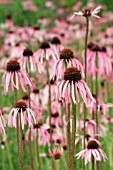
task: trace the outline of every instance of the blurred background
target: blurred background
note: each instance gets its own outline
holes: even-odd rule
[[[81,9],[87,2],[91,2],[91,0],[80,0],[82,1],[74,0],[35,0],[0,0],[0,23],[4,23],[7,17],[11,17],[15,25],[16,24],[21,26],[26,25],[32,25],[36,24],[37,20],[40,18],[46,17],[47,18],[52,17],[54,21],[54,19],[60,17],[66,17],[69,12],[74,10],[74,6],[77,2],[82,3]],[[113,0],[93,0],[97,5],[101,4],[106,6],[104,10],[109,10],[113,11]]]

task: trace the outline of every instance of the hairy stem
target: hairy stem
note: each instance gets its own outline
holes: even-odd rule
[[[88,39],[89,25],[89,17],[86,17],[86,28],[85,41],[85,57],[84,55],[85,59],[85,82],[87,82],[87,51]],[[85,133],[86,127],[85,129],[86,117],[86,107],[84,104],[84,149],[85,147]],[[85,166],[83,162],[83,169],[85,170]]]
[[[36,143],[36,148],[37,158],[38,166],[38,170],[42,170],[40,157],[39,152],[38,137],[38,128],[37,130]]]
[[[17,138],[18,152],[18,156],[19,166],[20,170],[23,170],[23,164],[22,151],[22,140],[21,131],[20,127],[21,129],[20,124],[21,121],[20,120],[20,115],[19,114],[21,113],[18,113],[17,116],[17,123],[16,121],[17,126],[16,131],[17,129]]]

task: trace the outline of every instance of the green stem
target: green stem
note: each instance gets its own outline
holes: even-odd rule
[[[23,170],[23,165],[22,152],[22,138],[21,131],[21,127],[20,114],[19,116],[20,112],[19,114],[18,112],[16,122],[17,128],[16,126],[17,136],[17,140],[18,154],[18,159],[20,170]],[[15,97],[15,102],[19,101],[18,100],[18,93],[17,89],[14,90],[15,95],[14,99]]]
[[[29,145],[30,159],[30,166],[31,170],[35,169],[33,167],[33,162],[32,151],[32,147],[31,134],[31,128],[30,126],[29,139]],[[31,97],[30,99],[31,90],[29,86],[28,87],[28,94],[29,104],[29,108],[31,108]],[[28,58],[28,64],[29,66],[28,66],[30,70],[30,57],[29,55]],[[29,77],[30,79],[30,71],[27,70]]]
[[[70,151],[71,153],[70,149],[71,145],[70,132],[70,102],[68,105],[67,121],[67,161],[68,169],[69,169],[71,165],[70,166],[71,161],[70,158],[71,158],[70,155]]]
[[[85,41],[85,82],[87,82],[87,50],[88,38],[89,24],[89,17],[86,17],[86,28]]]
[[[17,129],[16,127],[17,133],[17,138],[18,152],[18,156],[19,166],[20,170],[23,170],[23,165],[22,152],[22,139],[20,125],[19,126],[20,122],[19,124],[20,120],[20,115],[19,114],[21,113],[18,113],[17,116],[17,123],[16,121],[17,125]]]
[[[37,156],[38,168],[39,170],[43,169],[41,167],[41,162],[40,158],[39,151],[38,138],[38,130],[37,130],[36,143],[36,150]]]
[[[32,151],[32,147],[31,134],[31,128],[30,126],[29,137],[29,145],[30,157],[30,166],[31,170],[35,169],[33,168],[33,164]]]
[[[48,107],[49,119],[50,133],[50,148],[52,152],[52,136],[51,123],[51,86],[50,81],[49,68],[49,63],[50,62],[46,61],[46,67],[47,79],[49,88],[48,89]]]
[[[89,25],[89,17],[86,17],[86,28],[85,41],[85,82],[87,82],[87,51],[88,39]],[[85,133],[86,127],[85,129],[86,117],[86,108],[84,104],[84,149],[85,147]],[[83,162],[83,169],[85,170],[85,166]]]
[[[98,135],[99,131],[99,115],[97,114],[99,114],[97,109],[98,105],[98,54],[96,51],[96,69],[97,67],[96,76],[96,82],[95,80],[96,86],[96,90],[95,88],[96,92],[96,132]],[[101,169],[99,167],[99,163],[97,160],[96,167],[97,165],[97,170]],[[98,140],[98,137],[97,138]]]
[[[73,116],[72,123],[72,147],[71,151],[72,157],[72,163],[71,161],[72,165],[72,170],[73,170],[74,166],[74,155],[75,145],[75,141],[76,127],[76,106],[73,102],[72,105],[72,118]]]
[[[98,70],[96,72],[96,81],[95,79],[96,86],[96,90],[95,88],[96,92],[96,125],[97,123],[96,128],[96,132],[98,135],[98,109],[97,111],[98,103]],[[96,52],[96,68],[98,69],[98,54]]]
[[[52,158],[52,168],[53,170],[57,170],[56,166],[56,162],[54,158]]]
[[[5,152],[4,154],[4,149],[2,149],[2,170],[5,170],[5,154],[4,156]]]
[[[48,84],[49,88],[48,89],[48,107],[49,119],[50,133],[50,149],[52,153],[53,151],[52,137],[51,121],[51,117],[52,119],[51,114],[51,86],[50,81],[49,68],[49,63],[47,59],[46,62],[46,71]],[[54,160],[52,157],[52,169],[55,170],[57,169],[56,164],[55,158]]]
[[[94,170],[94,156],[92,154],[92,170]]]

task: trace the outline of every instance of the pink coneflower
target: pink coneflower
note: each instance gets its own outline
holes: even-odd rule
[[[63,49],[63,45],[62,47],[60,39],[56,36],[52,38],[51,43],[51,48],[52,48],[54,52],[57,57],[58,59],[59,57],[59,52]]]
[[[70,102],[72,99],[73,103],[76,103],[76,100],[80,101],[79,93],[80,93],[86,105],[88,105],[90,101],[94,100],[92,101],[96,102],[95,101],[87,85],[83,79],[82,81],[82,76],[80,71],[75,67],[71,66],[72,67],[67,68],[65,72],[64,73],[64,80],[61,81],[58,86],[57,95],[57,99],[59,99],[64,98],[66,102]]]
[[[51,150],[49,150],[49,153],[50,157],[55,157],[53,158],[57,160],[58,158],[59,160],[62,155],[62,152],[60,148],[54,148]]]
[[[25,86],[28,85],[32,88],[32,85],[28,77],[24,71],[20,68],[20,65],[18,61],[14,60],[10,60],[7,64],[5,73],[4,74],[2,78],[2,84],[4,89],[4,93],[7,94],[8,92],[9,84],[11,83],[12,92],[15,89],[17,89],[18,91],[19,87],[19,81],[20,79],[20,83],[23,91],[26,92]]]
[[[50,74],[50,79],[55,79],[55,76],[57,80],[62,78],[64,72],[66,68],[70,66],[74,66],[82,72],[82,76],[84,76],[83,69],[83,67],[79,60],[77,60],[74,56],[74,55],[73,51],[69,48],[64,48],[64,49],[60,51],[59,58],[59,59],[55,61],[54,66],[53,68],[52,66],[51,76]]]
[[[10,58],[14,59],[12,58],[18,58],[22,55],[23,51],[26,46],[23,42],[17,42],[13,48],[12,46],[9,50],[9,54]]]
[[[27,48],[26,49],[25,48],[23,52],[23,56],[21,56],[19,60],[18,60],[24,69],[28,71],[29,72],[37,71],[35,70],[38,69],[38,72],[41,73],[43,72],[43,67],[40,63],[34,56],[32,51],[30,50],[32,49]]]
[[[92,43],[91,42],[88,46],[89,48],[87,52],[87,73],[92,76],[94,76],[97,70],[99,77],[105,76],[103,75],[107,74],[105,75],[109,76],[112,70],[112,67],[110,58],[107,56],[106,49],[105,47],[100,47],[99,45]],[[98,59],[98,66],[96,66],[96,56]],[[84,57],[83,55],[83,59],[84,61]]]
[[[44,59],[49,60],[52,56],[52,58],[56,59],[56,56],[50,46],[48,42],[45,41],[40,44],[40,48],[34,53],[34,56],[40,60],[41,64],[43,64]]]
[[[16,102],[13,108],[10,112],[8,116],[8,126],[11,127],[15,127],[16,129],[17,125],[16,123],[17,117],[18,116],[19,116],[22,128],[23,130],[26,123],[27,124],[28,124],[29,127],[31,127],[33,123],[36,123],[36,121],[34,113],[29,107],[28,109],[26,102],[24,100],[20,100]]]
[[[49,128],[51,128],[46,124],[41,123],[43,122],[38,122],[36,123],[35,123],[33,127],[31,129],[31,140],[35,140],[37,135],[37,130],[38,132],[38,141],[39,145],[44,145],[49,144],[50,138]],[[25,136],[25,140],[28,141],[29,141],[29,137],[30,129],[29,127],[28,129]]]
[[[89,162],[90,162],[92,155],[94,157],[95,163],[97,161],[101,161],[103,157],[104,161],[106,161],[104,160],[108,158],[107,157],[103,150],[99,147],[101,146],[100,142],[95,139],[96,140],[92,139],[94,140],[90,140],[87,145],[87,148],[83,150],[74,156],[78,157],[76,158],[79,159],[81,157],[85,159],[85,165]]]
[[[93,134],[86,134],[85,137],[85,146],[87,146],[89,140],[96,140],[94,139],[98,136],[99,137],[103,137],[101,135],[97,134],[91,135]],[[81,142],[82,148],[83,150],[84,148],[84,136],[79,134],[76,134],[75,145],[76,145],[80,142]]]
[[[85,125],[87,133],[91,135],[91,136],[95,136],[94,135],[96,128],[96,121],[91,119],[88,119],[87,117]],[[80,131],[78,130],[83,130],[84,128],[84,120],[80,119],[82,120],[77,121],[77,130]]]
[[[96,99],[97,98],[93,96],[95,95],[92,96],[95,98],[95,100],[97,100],[97,102],[98,102],[98,106],[97,107],[96,103],[92,102],[91,101],[91,105],[86,108],[90,111],[88,112],[92,114],[96,112],[96,110],[97,108],[98,112],[102,112],[105,116],[109,111],[109,108],[113,107],[113,104],[111,103],[104,103],[102,100],[98,99],[99,100]]]
[[[99,13],[101,8],[103,7],[99,6],[94,9],[95,10],[85,9],[83,10],[78,12],[74,12],[73,17],[72,15],[71,19],[76,15],[87,17],[94,16],[92,17],[100,18],[97,14]]]

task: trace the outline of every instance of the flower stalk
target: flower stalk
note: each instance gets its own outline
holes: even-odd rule
[[[40,170],[42,170],[40,157],[39,152],[38,137],[38,128],[37,130],[36,143],[36,150],[37,156],[38,168]]]
[[[84,54],[85,56],[84,55],[85,59],[85,82],[87,82],[87,53],[88,39],[89,25],[89,16],[84,17],[86,18],[86,28],[85,41],[85,50]],[[85,147],[85,134],[86,132],[85,133],[86,127],[85,128],[86,119],[86,107],[84,104],[84,149]],[[83,162],[83,169],[85,170],[85,166]]]

